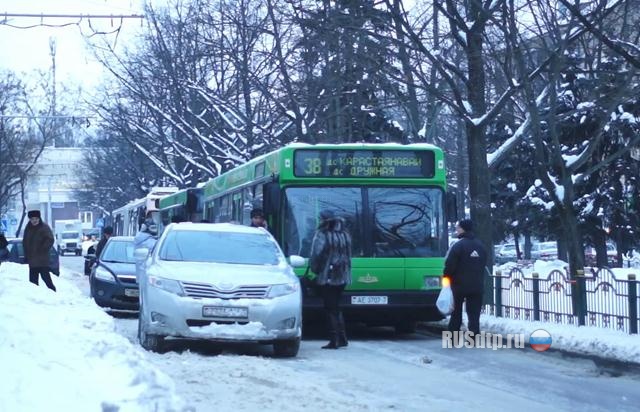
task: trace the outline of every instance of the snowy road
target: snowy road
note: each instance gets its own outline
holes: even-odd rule
[[[197,411],[249,411],[262,410],[297,411],[301,410],[366,411],[390,410],[409,411],[440,410],[581,410],[585,411],[608,410],[640,410],[639,376],[614,377],[602,375],[591,361],[564,359],[555,354],[535,352],[529,348],[494,351],[486,349],[442,349],[440,337],[416,334],[401,338],[393,334],[392,329],[356,327],[350,327],[351,342],[348,348],[335,351],[320,350],[324,340],[312,337],[304,340],[298,357],[294,359],[271,359],[271,347],[254,345],[222,346],[178,342],[165,354],[146,353],[148,360],[173,379],[182,398]],[[71,272],[76,272],[72,279],[88,295],[87,277],[82,276],[82,258],[62,257],[61,264]],[[117,316],[116,331],[136,344],[137,319],[131,316]]]

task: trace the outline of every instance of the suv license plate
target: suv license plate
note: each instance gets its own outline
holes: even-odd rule
[[[202,310],[203,317],[235,318],[248,318],[248,307],[238,307],[216,306],[204,306]]]
[[[351,303],[355,305],[384,305],[388,304],[388,296],[351,296]]]

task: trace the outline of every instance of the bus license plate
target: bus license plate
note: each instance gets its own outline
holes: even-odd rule
[[[351,296],[351,303],[355,305],[384,305],[388,304],[388,296]]]

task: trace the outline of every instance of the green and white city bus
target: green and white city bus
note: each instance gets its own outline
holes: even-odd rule
[[[444,257],[449,246],[446,213],[447,203],[444,158],[442,149],[426,144],[401,145],[397,144],[322,144],[316,145],[292,144],[252,160],[208,181],[204,188],[204,217],[211,222],[250,223],[249,214],[253,208],[263,208],[270,231],[278,241],[287,256],[298,255],[308,258],[314,231],[317,227],[320,211],[330,209],[345,219],[353,240],[352,255],[352,283],[344,293],[343,309],[347,317],[364,321],[369,324],[395,325],[399,331],[411,331],[418,320],[436,320],[442,318],[435,305],[440,288]],[[310,290],[304,296],[305,317],[317,314],[322,307],[320,298]],[[300,276],[305,272],[303,268],[296,270]]]
[[[159,205],[161,225],[160,231],[174,220],[190,222],[200,222],[203,218],[203,187],[197,187],[195,188],[189,188],[180,190],[175,193],[164,197],[159,200]]]

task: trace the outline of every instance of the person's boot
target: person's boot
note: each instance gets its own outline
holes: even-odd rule
[[[348,341],[346,335],[346,327],[344,318],[342,312],[340,312],[338,316],[338,325],[337,342],[337,346],[340,347],[344,347],[348,346]]]
[[[328,344],[322,346],[322,349],[337,349],[338,347],[337,343],[338,333],[338,320],[336,314],[329,313],[327,316],[327,320],[330,340]]]

